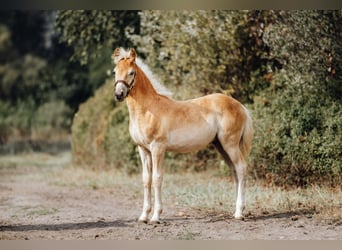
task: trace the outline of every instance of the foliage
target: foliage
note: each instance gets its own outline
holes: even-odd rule
[[[342,103],[340,99],[341,93],[341,71],[336,71],[335,67],[340,67],[337,61],[341,50],[341,12],[301,11],[292,11],[290,12],[280,12],[277,22],[273,25],[269,26],[263,40],[271,47],[271,55],[276,56],[283,66],[283,70],[276,72],[270,89],[257,98],[254,107],[255,124],[257,129],[254,148],[253,160],[254,170],[259,176],[268,178],[272,182],[283,185],[297,185],[306,186],[314,182],[325,181],[333,185],[339,185],[342,175],[342,148],[341,144],[342,126]]]
[[[179,98],[192,97],[213,92],[224,92],[244,101],[251,101],[254,93],[268,86],[267,82],[255,81],[255,78],[262,78],[267,72],[264,58],[267,54],[265,46],[260,37],[265,26],[273,21],[275,15],[271,12],[245,11],[145,11],[141,12],[141,35],[131,35],[139,52],[145,54],[147,62],[156,72],[165,83],[176,88]],[[190,89],[191,93],[184,94]]]
[[[8,100],[12,101],[18,97],[24,98],[28,91],[34,88],[38,85],[37,80],[39,78],[41,70],[46,66],[46,61],[39,57],[29,53],[20,56],[19,52],[13,45],[11,37],[12,34],[6,25],[0,25],[0,35],[1,39],[0,46],[1,59],[0,68],[0,90],[1,88],[0,96],[2,100]]]
[[[0,143],[3,144],[9,141],[11,137],[24,137],[29,133],[32,123],[34,113],[37,107],[36,92],[40,85],[40,79],[43,69],[46,68],[47,63],[44,59],[28,50],[31,42],[23,42],[19,48],[18,36],[11,31],[10,27],[16,27],[16,22],[10,22],[14,16],[21,20],[27,21],[30,18],[18,13],[13,12],[2,15],[0,19],[3,23],[0,22],[0,52],[1,56],[0,65],[0,125],[1,129],[0,134]],[[28,29],[33,28],[27,23],[22,26]],[[35,20],[41,20],[36,16],[31,18]],[[5,23],[6,16],[8,18]]]
[[[37,129],[46,128],[48,129],[52,127],[63,129],[68,129],[71,125],[71,120],[69,119],[65,119],[66,117],[70,117],[70,113],[72,112],[69,106],[66,105],[64,101],[60,100],[56,101],[53,101],[47,102],[38,107],[37,111],[35,112],[35,116],[33,119],[33,127],[36,127]]]
[[[77,61],[68,61],[73,53],[73,49],[59,42],[59,35],[54,28],[54,20],[56,15],[55,11],[7,11],[1,13],[0,20],[0,95],[1,101],[0,124],[0,146],[15,141],[48,140],[58,134],[67,134],[70,130],[72,116],[78,108],[79,104],[84,101],[104,82],[110,61],[110,54],[106,54],[102,57],[90,61],[88,65],[82,65]]]
[[[130,138],[128,131],[128,111],[124,104],[117,106],[110,94],[112,91],[112,85],[111,81],[107,81],[103,86],[96,91],[95,95],[86,102],[80,106],[79,111],[75,114],[72,126],[72,144],[73,162],[80,165],[90,166],[93,168],[109,168],[107,167],[125,168],[128,173],[136,172],[137,161],[136,150]]]
[[[86,64],[91,58],[96,58],[101,56],[101,51],[106,48],[110,48],[111,51],[113,47],[123,44],[130,46],[130,42],[125,35],[125,31],[128,29],[132,30],[136,33],[138,33],[139,16],[137,15],[137,11],[114,11],[92,10],[64,10],[58,12],[57,18],[56,20],[57,28],[61,34],[60,40],[75,48],[75,52],[72,56],[72,59],[76,60],[80,60],[82,64]]]

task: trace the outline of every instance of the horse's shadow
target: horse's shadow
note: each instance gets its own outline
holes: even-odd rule
[[[70,223],[50,224],[29,224],[7,225],[0,226],[0,232],[3,231],[21,232],[30,231],[56,231],[69,230],[94,229],[116,227],[120,228],[127,227],[134,227],[137,222],[136,220],[123,220],[119,219],[114,221],[104,221],[100,220],[91,222],[74,222]],[[301,210],[289,211],[258,214],[250,214],[245,216],[243,220],[247,222],[256,221],[262,221],[272,219],[290,219],[294,220],[298,216],[304,216],[309,217],[316,212],[312,209],[303,209]],[[228,221],[235,220],[230,214],[219,214],[221,215],[207,214],[206,215],[184,218],[167,218],[163,220],[166,223],[161,223],[161,225],[168,225],[174,221],[195,220],[202,219],[207,220],[206,222]]]
[[[26,232],[24,231],[55,231],[70,230],[91,229],[98,228],[121,227],[133,227],[132,222],[134,222],[134,220],[122,220],[108,221],[108,222],[99,220],[101,221],[85,222],[74,222],[70,223],[50,224],[28,224],[8,225],[0,226],[0,232],[3,231]]]
[[[268,212],[260,214],[254,215],[253,214],[245,216],[245,220],[252,221],[256,221],[274,219],[288,219],[297,220],[295,219],[299,216],[304,216],[308,218],[311,218],[314,213],[316,212],[315,209],[300,209],[291,211],[275,212]]]
[[[245,215],[242,220],[246,222],[253,222],[270,220],[279,219],[286,219],[297,220],[298,218],[303,216],[308,218],[312,218],[312,215],[316,213],[315,209],[300,209],[296,210],[287,211],[275,212],[277,211],[272,212],[268,212],[268,211],[252,213],[250,212]],[[201,215],[190,219],[202,219],[207,221],[205,222],[213,222],[224,221],[228,222],[233,221],[242,221],[238,219],[235,219],[230,213],[226,212],[217,214],[217,212],[212,212],[204,215]]]

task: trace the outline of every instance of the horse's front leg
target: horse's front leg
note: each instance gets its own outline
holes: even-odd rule
[[[152,183],[154,191],[155,198],[154,201],[154,208],[153,215],[150,222],[153,223],[159,223],[160,218],[160,214],[161,214],[163,210],[161,194],[161,189],[163,178],[162,163],[164,158],[165,150],[163,146],[158,144],[159,145],[154,145],[151,147],[152,161]]]
[[[138,221],[146,223],[148,220],[149,213],[151,212],[151,193],[152,173],[152,166],[151,153],[147,150],[144,148],[140,146],[138,146],[139,154],[141,159],[142,165],[142,177],[144,189],[144,197],[143,210],[141,216],[140,216]]]

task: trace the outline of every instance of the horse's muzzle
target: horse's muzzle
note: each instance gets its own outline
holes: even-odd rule
[[[115,101],[119,101],[120,102],[124,100],[126,96],[122,93],[120,94],[115,94],[114,92],[114,97]]]
[[[129,89],[127,85],[122,81],[118,81],[120,82],[116,82],[114,92],[114,97],[116,101],[123,101],[128,94],[129,93]]]

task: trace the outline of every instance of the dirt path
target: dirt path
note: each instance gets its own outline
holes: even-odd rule
[[[277,214],[266,214],[256,211],[254,215],[250,214],[244,221],[236,221],[228,213],[211,209],[183,208],[170,203],[165,198],[165,210],[163,214],[163,222],[157,225],[141,224],[136,222],[141,206],[142,197],[130,192],[129,188],[124,187],[120,190],[105,188],[76,187],[56,185],[39,177],[42,173],[41,169],[27,167],[25,171],[15,168],[2,168],[0,172],[0,239],[131,239],[135,240],[154,239],[316,239],[342,239],[342,224],[326,225],[320,223],[307,214],[301,212]],[[31,178],[25,178],[25,174],[30,174]],[[31,179],[34,172],[35,178]]]

